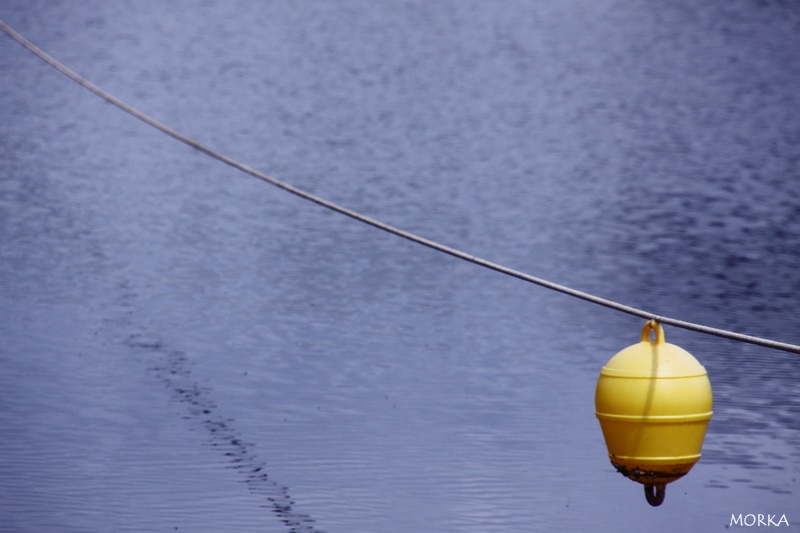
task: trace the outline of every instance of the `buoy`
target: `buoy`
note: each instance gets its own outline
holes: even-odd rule
[[[601,370],[595,394],[596,412],[608,450],[609,459],[618,472],[635,481],[643,484],[647,501],[654,507],[663,503],[667,484],[685,476],[700,458],[702,445],[708,424],[712,414],[712,392],[706,369],[687,351],[673,344],[666,343],[662,326],[652,319],[643,328],[640,342],[624,349],[611,358]]]

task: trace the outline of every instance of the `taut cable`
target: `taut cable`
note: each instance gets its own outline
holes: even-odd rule
[[[602,306],[645,319],[652,319],[664,324],[688,330],[793,353],[800,354],[800,346],[792,344],[711,327],[658,315],[539,278],[472,255],[392,226],[297,188],[250,167],[212,149],[186,136],[159,122],[101,89],[67,67],[35,45],[0,19],[0,29],[20,44],[63,74],[105,100],[147,124],[207,155],[286,191],[331,210],[392,234],[471,263],[559,292]]]

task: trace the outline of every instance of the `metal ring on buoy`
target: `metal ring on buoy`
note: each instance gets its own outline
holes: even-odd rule
[[[653,507],[660,506],[663,502],[665,498],[665,484],[659,484],[655,485],[649,484],[645,484],[644,489],[647,502]]]

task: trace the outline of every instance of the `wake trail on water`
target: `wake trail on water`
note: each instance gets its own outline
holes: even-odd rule
[[[254,445],[246,442],[234,426],[234,420],[222,415],[219,408],[211,398],[212,390],[210,386],[202,384],[193,376],[189,357],[182,351],[166,347],[161,338],[138,333],[129,335],[123,342],[133,351],[151,356],[152,364],[147,370],[164,384],[174,399],[187,407],[183,418],[198,421],[205,430],[210,446],[219,451],[236,471],[242,474],[249,490],[268,501],[262,506],[270,509],[287,528],[290,533],[323,533],[315,527],[315,521],[311,516],[294,510],[295,503],[290,494],[290,488],[271,479],[266,469],[266,462],[260,459],[253,450]]]

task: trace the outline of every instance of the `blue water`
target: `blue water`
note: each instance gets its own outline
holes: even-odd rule
[[[797,356],[666,327],[666,338],[692,352],[709,371],[716,401],[701,460],[688,476],[669,486],[664,506],[648,507],[639,486],[617,474],[609,463],[592,402],[599,369],[615,352],[638,340],[643,321],[501,276],[358,224],[261,183],[170,139],[93,96],[2,35],[0,54],[0,532],[249,531],[405,532],[434,531],[724,531],[738,513],[785,514],[792,531],[800,528],[800,360]],[[268,174],[404,229],[535,275],[668,316],[799,344],[800,223],[800,12],[791,3],[566,1],[557,3],[453,1],[439,2],[56,2],[4,0],[0,17],[74,70],[165,124]]]

